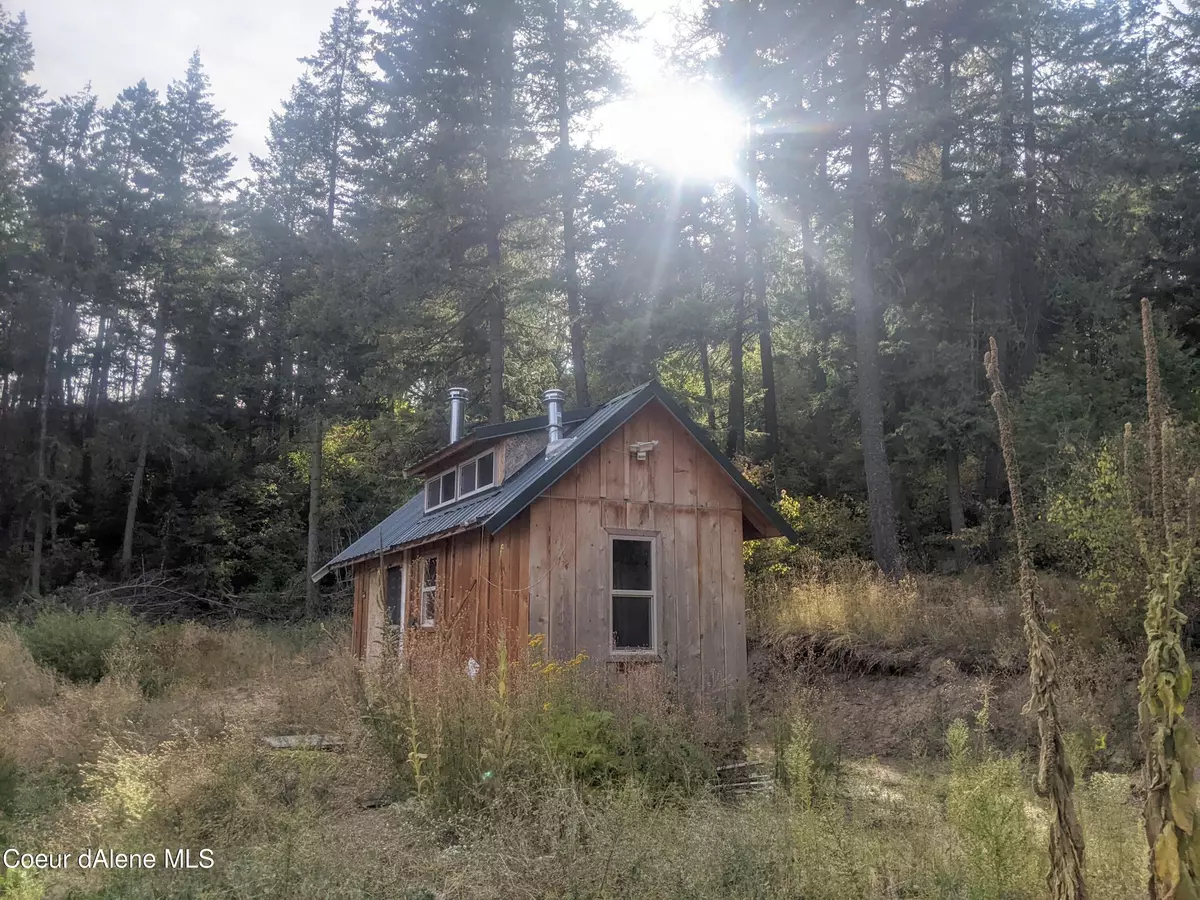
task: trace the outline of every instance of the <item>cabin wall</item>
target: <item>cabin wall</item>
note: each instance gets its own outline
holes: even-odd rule
[[[656,533],[658,657],[667,674],[677,679],[685,695],[727,700],[732,708],[740,705],[746,693],[746,665],[742,499],[727,475],[688,432],[655,403],[641,410],[529,508],[529,631],[546,634],[551,656],[566,660],[580,653],[612,667],[610,592],[611,576],[610,535],[621,530]],[[659,440],[644,462],[628,451],[630,443]]]
[[[394,566],[407,566],[405,646],[435,645],[464,659],[471,657],[482,663],[494,660],[502,633],[512,653],[523,654],[528,639],[529,603],[528,579],[529,513],[523,513],[493,537],[480,527],[409,549],[387,553],[380,558],[355,566],[355,597],[351,644],[355,653],[366,660],[378,659],[386,649],[388,614],[384,584],[386,570]],[[423,559],[431,555],[438,559],[438,588],[435,604],[435,624],[431,629],[420,626],[420,587]]]

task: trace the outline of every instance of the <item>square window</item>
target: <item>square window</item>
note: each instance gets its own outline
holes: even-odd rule
[[[650,596],[613,595],[613,647],[618,650],[649,650],[653,649],[652,630],[652,610],[653,600]]]

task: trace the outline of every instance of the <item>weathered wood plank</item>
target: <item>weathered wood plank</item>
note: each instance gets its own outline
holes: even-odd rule
[[[550,531],[550,505],[548,499],[538,498],[529,509],[530,532],[529,555],[529,630],[531,635],[543,634],[548,636],[550,619],[550,588],[549,584],[551,552]]]
[[[623,450],[623,429],[618,429],[615,433],[606,439],[599,449],[602,473],[602,497],[609,500],[625,500],[627,487],[625,477],[626,454]]]
[[[384,620],[386,613],[382,573],[377,565],[368,564],[366,575],[366,610],[367,616],[365,658],[370,661],[379,658],[384,648]]]
[[[658,445],[649,455],[649,499],[655,504],[674,504],[674,461],[673,456],[674,434],[678,426],[673,417],[664,412],[659,412],[653,423],[650,439],[659,441]]]
[[[355,565],[352,570],[353,576],[352,624],[351,637],[351,653],[360,658],[363,656],[363,629],[365,617],[364,601],[365,593],[365,579],[362,565]]]
[[[700,449],[695,440],[679,425],[672,423],[675,429],[672,444],[674,501],[677,506],[695,507],[698,503],[697,464],[697,453]]]
[[[653,402],[648,408],[642,408],[625,426],[625,452],[629,469],[629,486],[628,499],[633,502],[646,503],[651,501],[651,474],[653,452],[648,453],[646,460],[639,460],[629,452],[629,447],[634,444],[648,442],[656,435],[652,433],[667,424],[668,416]],[[656,410],[662,424],[655,427],[651,419]]]
[[[742,555],[742,517],[739,510],[723,509],[720,513],[722,576],[722,599],[724,611],[725,667],[726,681],[726,707],[729,714],[739,713],[745,709],[747,678],[744,582],[744,567]]]
[[[503,576],[502,565],[508,561],[502,559],[502,548],[505,542],[499,535],[491,538],[488,548],[488,581],[485,585],[487,600],[487,627],[483,636],[483,645],[479,650],[489,662],[494,661],[499,639],[504,632],[507,625],[503,600],[501,580]]]
[[[547,492],[548,496],[557,498],[572,499],[577,496],[578,470],[578,465],[564,474]]]
[[[721,524],[719,511],[702,508],[698,511],[698,553],[700,576],[701,654],[703,674],[703,689],[706,696],[711,696],[720,688],[725,678],[725,648],[721,550]]]
[[[602,505],[602,523],[605,528],[627,528],[626,504],[619,500],[603,500]]]
[[[553,658],[563,660],[572,658],[575,654],[575,618],[576,598],[575,591],[576,501],[550,498],[546,501],[550,507],[550,544],[551,548],[550,571],[550,653]]]
[[[698,695],[702,685],[700,586],[698,515],[695,508],[677,506],[674,511],[675,562],[674,566],[675,584],[677,668],[681,691],[684,696],[693,699]]]
[[[664,671],[669,678],[678,676],[679,655],[677,647],[680,611],[678,581],[676,575],[675,539],[676,535],[676,510],[671,506],[655,505],[651,507],[653,515],[652,527],[659,532],[656,548],[658,584],[656,588],[659,593],[658,619],[659,650],[663,660]]]
[[[631,501],[625,504],[626,510],[626,527],[633,529],[650,530],[653,522],[651,503]]]
[[[609,537],[602,524],[600,501],[580,500],[576,506],[576,596],[575,652],[585,652],[589,659],[598,663],[606,661],[609,655],[609,609],[607,568],[609,557]]]
[[[601,450],[597,448],[588,454],[576,467],[577,479],[576,495],[580,499],[597,499],[602,497],[602,479]]]

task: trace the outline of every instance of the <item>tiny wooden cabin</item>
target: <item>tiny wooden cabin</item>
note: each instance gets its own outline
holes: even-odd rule
[[[332,560],[315,577],[337,567],[351,566],[354,576],[353,651],[368,660],[386,652],[386,643],[435,638],[447,641],[463,659],[487,663],[504,635],[509,647],[523,648],[531,635],[544,635],[547,654],[563,661],[584,652],[590,662],[621,668],[630,664],[661,665],[687,695],[736,704],[744,694],[747,678],[742,544],[745,540],[796,535],[662,387],[652,381],[592,410],[562,412],[562,392],[546,391],[547,416],[462,431],[463,390],[451,391],[451,442],[408,470],[425,478],[424,490]]]

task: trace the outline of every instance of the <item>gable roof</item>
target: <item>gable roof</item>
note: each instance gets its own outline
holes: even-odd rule
[[[499,486],[479,495],[426,514],[423,490],[315,572],[313,579],[318,580],[331,570],[374,555],[482,526],[493,536],[595,449],[646,404],[657,399],[733,480],[739,491],[764,521],[774,528],[777,534],[794,542],[799,539],[792,528],[715,445],[708,435],[661,385],[654,380],[618,396],[599,407],[567,433],[566,439],[556,448],[544,450]]]

